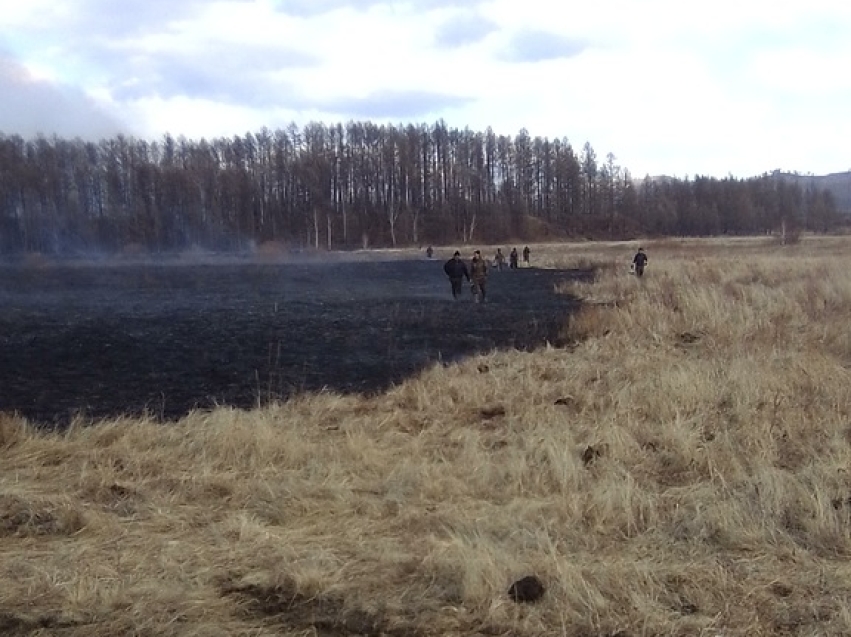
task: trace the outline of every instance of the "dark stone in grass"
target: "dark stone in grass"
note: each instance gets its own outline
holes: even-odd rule
[[[770,585],[769,590],[776,596],[784,598],[789,596],[793,593],[793,589],[790,585],[780,582],[775,582]]]
[[[679,335],[679,339],[681,343],[686,344],[693,344],[697,342],[701,339],[701,335],[689,332],[684,332]]]
[[[832,500],[831,503],[834,509],[837,510],[847,507],[851,508],[851,496],[843,498],[837,498]]]
[[[592,464],[596,459],[602,456],[602,449],[591,446],[588,446],[582,454],[582,460],[585,466]]]
[[[480,416],[484,419],[488,419],[495,418],[500,416],[504,416],[506,413],[505,407],[501,405],[493,405],[485,407],[480,410]]]
[[[539,578],[533,575],[529,575],[522,578],[513,583],[508,590],[508,595],[514,602],[521,603],[533,603],[538,601],[543,595],[545,591],[545,587]]]

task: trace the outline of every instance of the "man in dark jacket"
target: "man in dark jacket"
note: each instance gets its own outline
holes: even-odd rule
[[[460,256],[460,252],[456,251],[452,259],[448,260],[444,265],[444,271],[450,280],[452,289],[453,298],[458,298],[462,292],[462,284],[464,277],[470,282],[470,275],[466,265]]]
[[[634,257],[633,262],[633,266],[635,275],[639,277],[643,276],[644,270],[648,260],[643,248],[640,247]]]
[[[510,269],[518,269],[518,253],[516,247],[511,250],[509,257],[509,265]]]
[[[472,291],[475,298],[476,302],[485,302],[486,292],[487,273],[488,267],[485,259],[483,259],[479,250],[476,250],[471,261],[470,274],[472,281]]]

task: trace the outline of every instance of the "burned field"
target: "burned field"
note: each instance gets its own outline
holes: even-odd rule
[[[553,291],[559,280],[590,276],[586,271],[524,269],[491,273],[488,304],[475,305],[470,298],[453,301],[439,260],[378,262],[181,264],[49,265],[42,267],[0,267],[0,411],[14,411],[43,426],[64,426],[78,414],[90,419],[146,413],[163,420],[177,419],[193,409],[227,405],[244,408],[304,391],[329,390],[367,393],[380,391],[435,362],[452,362],[462,357],[503,348],[533,349],[547,342],[559,345],[559,333],[577,302]]]

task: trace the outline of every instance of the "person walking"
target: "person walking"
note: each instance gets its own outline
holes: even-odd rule
[[[525,267],[529,267],[530,263],[530,255],[531,251],[528,245],[523,249],[523,259],[524,265]]]
[[[485,259],[483,259],[479,250],[476,250],[471,261],[470,274],[472,281],[472,285],[471,290],[477,303],[484,303],[486,299],[486,290],[488,267]]]
[[[505,257],[501,250],[501,248],[497,248],[494,260],[494,264],[497,270],[503,270],[505,262]]]
[[[461,258],[459,251],[455,251],[453,258],[447,261],[444,265],[444,271],[450,280],[453,298],[457,299],[462,293],[462,285],[464,277],[470,282],[470,275],[465,263]]]
[[[509,255],[509,265],[510,269],[518,269],[518,253],[516,247],[513,247]]]
[[[637,277],[642,277],[647,263],[648,259],[643,247],[639,247],[638,251],[635,255],[633,259],[633,266],[634,272]]]

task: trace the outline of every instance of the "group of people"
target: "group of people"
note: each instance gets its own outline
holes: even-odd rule
[[[494,257],[493,265],[496,269],[501,270],[505,267],[505,257],[500,247],[498,248]],[[516,269],[519,267],[519,255],[516,248],[513,247],[509,255],[509,268]],[[522,250],[524,266],[528,267],[530,258],[531,251],[529,247],[527,246]]]
[[[488,269],[487,261],[482,256],[480,250],[475,250],[469,266],[461,257],[460,251],[455,251],[453,257],[444,264],[444,272],[450,280],[453,298],[457,299],[461,296],[464,279],[471,283],[471,291],[476,302],[485,302],[486,296]],[[644,248],[640,247],[634,257],[631,265],[632,271],[637,277],[642,277],[648,261]],[[497,248],[492,265],[497,269],[502,270],[506,261],[501,248]],[[509,257],[509,268],[514,269],[518,268],[518,260],[519,256],[516,248],[512,248]],[[528,268],[531,250],[527,245],[522,252],[524,263]],[[432,256],[431,247],[428,248],[428,257]]]
[[[471,291],[477,303],[485,302],[486,296],[488,269],[488,262],[482,255],[480,250],[475,250],[469,265],[462,259],[459,251],[455,251],[453,257],[444,264],[444,271],[450,280],[453,298],[459,298],[462,294],[462,286],[465,278],[471,285]],[[497,248],[493,261],[493,267],[501,271],[505,266],[505,258],[501,248]],[[512,248],[509,257],[509,268],[518,269],[519,254],[516,248]],[[523,262],[528,268],[530,259],[531,250],[527,245],[523,250]]]
[[[453,298],[458,299],[462,294],[462,287],[464,279],[471,283],[471,290],[477,303],[485,301],[488,266],[486,262],[482,257],[480,250],[476,250],[468,268],[459,251],[455,251],[453,257],[444,264],[444,271],[450,280]]]

